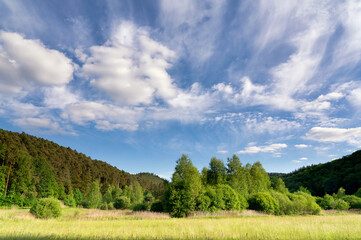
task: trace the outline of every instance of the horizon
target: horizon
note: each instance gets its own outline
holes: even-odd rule
[[[212,1],[196,2],[192,1],[172,2],[161,0],[148,2],[142,1],[22,1],[0,0],[0,128],[10,131],[22,132],[49,140],[110,164],[129,173],[149,172],[170,180],[176,161],[183,154],[187,154],[199,170],[208,165],[211,158],[216,157],[225,161],[236,153],[243,163],[260,161],[267,172],[288,173],[302,167],[338,159],[361,148],[361,27],[361,2],[353,0],[343,2],[307,0],[301,3],[285,1],[244,1],[228,2]]]

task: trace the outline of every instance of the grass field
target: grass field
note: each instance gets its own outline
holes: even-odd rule
[[[36,219],[30,214],[28,209],[0,209],[0,239],[128,239],[361,239],[361,212],[335,213],[329,213],[317,216],[274,216],[262,215],[249,211],[239,214],[229,213],[224,216],[197,216],[181,219],[173,219],[165,214],[143,213],[133,213],[129,211],[108,211],[65,208],[61,217],[57,219],[45,220]]]

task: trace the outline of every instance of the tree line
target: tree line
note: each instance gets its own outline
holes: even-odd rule
[[[311,191],[299,183],[299,189],[289,191],[281,177],[275,176],[270,177],[262,166],[260,162],[242,164],[237,155],[227,158],[226,163],[216,158],[211,159],[208,167],[204,167],[200,173],[188,156],[183,155],[176,162],[175,170],[169,183],[150,173],[142,173],[134,175],[119,170],[103,162],[91,159],[85,155],[43,139],[35,138],[23,133],[19,134],[0,130],[0,206],[6,206],[17,205],[23,207],[41,206],[46,203],[45,198],[60,199],[66,205],[73,207],[100,208],[104,210],[115,209],[131,209],[135,211],[145,211],[166,212],[175,217],[184,217],[193,212],[240,211],[248,208],[276,215],[289,214],[318,214],[323,209],[338,209],[361,208],[361,188],[352,195],[347,195],[345,189],[341,187],[331,195],[324,192],[323,195],[313,196]]]
[[[290,191],[296,191],[300,186],[307,187],[312,194],[318,196],[322,196],[326,193],[331,194],[336,193],[342,187],[345,189],[347,194],[354,194],[361,186],[361,149],[347,156],[342,157],[342,158],[325,163],[303,167],[295,171],[288,174],[283,174],[271,173],[270,176],[277,177],[281,177]]]
[[[142,188],[142,192],[148,191],[156,198],[162,194],[168,182],[151,173],[142,173],[133,175],[118,169],[102,161],[94,160],[83,154],[69,148],[62,147],[50,141],[41,138],[37,138],[24,133],[16,133],[0,129],[0,205],[8,205],[31,206],[37,198],[53,197],[68,202],[72,202],[72,196],[82,194],[85,198],[95,181],[99,186],[99,190],[103,194],[108,190],[109,186],[120,189],[131,188]]]

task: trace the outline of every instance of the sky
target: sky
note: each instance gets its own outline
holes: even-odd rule
[[[294,1],[285,0],[205,1],[132,0],[124,1],[99,0],[27,1],[0,0],[0,129],[23,132],[50,140],[131,173],[150,172],[169,179],[180,156],[186,153],[199,170],[208,165],[211,158],[216,157],[225,161],[236,153],[244,164],[260,161],[267,172],[290,172],[303,166],[322,163],[350,154],[361,147],[361,0],[316,0]]]

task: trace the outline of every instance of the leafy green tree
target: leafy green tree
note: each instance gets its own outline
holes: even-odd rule
[[[98,208],[102,200],[102,195],[100,191],[100,185],[98,181],[94,181],[90,186],[89,192],[88,193],[85,197],[85,206],[88,208]]]
[[[197,199],[201,191],[202,187],[200,175],[198,171],[194,166],[191,161],[186,155],[182,155],[181,159],[178,159],[176,164],[175,171],[172,177],[172,182],[169,186],[166,192],[165,197],[165,202],[164,204],[166,209],[172,216],[177,217],[183,217],[187,215],[190,211],[195,211],[197,203]]]
[[[226,168],[224,165],[223,161],[213,157],[210,162],[209,167],[209,169],[207,175],[207,180],[208,184],[215,185],[220,184],[224,184],[226,180]]]
[[[289,192],[285,185],[285,184],[282,179],[278,177],[279,178],[273,178],[272,185],[273,189],[276,191],[286,194]]]
[[[360,198],[361,198],[361,188],[358,189],[358,190],[354,195]]]
[[[103,202],[109,204],[107,203],[113,202],[113,196],[112,194],[113,190],[113,186],[109,185],[106,191],[103,195],[103,199],[102,200]]]
[[[130,208],[131,202],[130,204],[130,199],[126,196],[121,196],[117,198],[116,199],[114,203],[114,207],[117,209],[126,209]]]
[[[248,193],[248,183],[247,178],[246,169],[242,167],[240,160],[237,155],[233,155],[233,157],[231,158],[227,158],[227,178],[228,184],[238,192],[242,194],[243,195],[247,195]]]
[[[58,186],[53,173],[50,167],[44,158],[38,158],[34,160],[35,170],[34,172],[36,177],[36,188],[38,193],[41,198],[53,197],[57,198],[58,196]]]
[[[250,170],[251,180],[252,185],[251,186],[251,192],[255,193],[258,192],[265,192],[269,190],[271,186],[271,183],[269,175],[267,173],[262,166],[260,162],[257,162],[253,164]]]
[[[82,203],[83,199],[83,195],[81,191],[79,189],[75,189],[73,192],[73,196],[76,206],[78,206]]]

